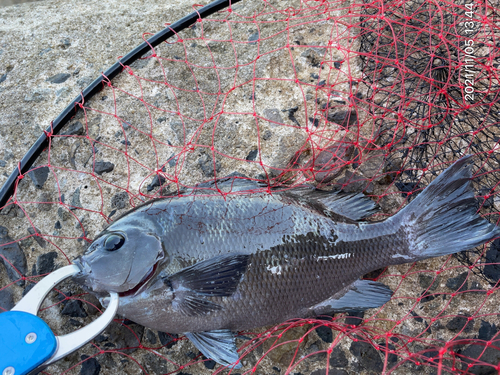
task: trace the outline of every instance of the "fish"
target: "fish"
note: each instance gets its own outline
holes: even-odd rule
[[[96,237],[85,253],[73,262],[81,268],[74,280],[99,297],[105,306],[107,292],[120,293],[118,314],[152,329],[186,336],[204,355],[222,365],[240,366],[234,332],[280,323],[292,319],[342,312],[360,311],[381,306],[390,300],[393,293],[390,288],[379,282],[361,279],[363,275],[386,266],[407,263],[469,250],[500,236],[500,228],[481,217],[476,211],[476,202],[472,185],[472,156],[465,156],[448,167],[408,204],[392,216],[382,221],[372,222],[365,220],[380,209],[375,202],[361,193],[321,190],[308,185],[277,191],[248,192],[252,185],[247,181],[227,179],[216,186],[222,194],[214,194],[212,189],[197,188],[191,193],[150,201],[128,212],[111,224]]]

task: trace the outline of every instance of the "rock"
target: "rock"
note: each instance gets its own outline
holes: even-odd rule
[[[147,190],[148,192],[153,190],[155,188],[161,186],[165,183],[166,179],[159,173],[155,175],[152,181],[152,183],[147,186]],[[164,168],[163,166],[162,171],[165,172],[165,167]]]
[[[199,159],[199,165],[201,169],[204,176],[207,177],[214,177],[216,172],[217,173],[219,172],[221,167],[220,162],[216,160],[215,165],[215,167],[214,166],[212,155],[204,153]],[[215,168],[215,170],[215,174],[214,172],[214,168]]]
[[[108,173],[114,170],[115,165],[114,164],[110,162],[100,161],[96,161],[94,167],[94,172],[99,175],[101,175],[104,173]]]
[[[47,274],[51,272],[55,269],[55,260],[58,256],[58,252],[52,251],[54,252],[50,252],[42,254],[37,258],[36,265],[37,274],[42,275]]]
[[[250,151],[246,158],[246,160],[251,161],[255,161],[258,154],[258,149],[253,149],[255,150]]]
[[[70,210],[74,210],[78,208],[81,208],[82,206],[80,199],[80,187],[78,187],[72,195],[71,204]]]
[[[73,300],[73,299],[66,302],[61,312],[64,316],[65,315],[72,317],[78,317],[83,318],[87,317],[87,313],[85,311],[82,302],[79,300]]]
[[[344,352],[341,348],[337,346],[332,351],[330,356],[329,365],[332,367],[345,367],[348,365],[348,361]]]
[[[8,234],[8,229],[0,225],[0,263],[4,265],[8,276],[11,281],[17,281],[17,285],[24,286],[24,280],[18,280],[26,274],[27,270],[27,261],[25,255],[18,242],[15,242]]]
[[[62,207],[59,207],[57,212],[58,216],[63,222],[69,220],[72,216],[70,212],[66,209]]]
[[[28,175],[31,179],[37,189],[42,189],[48,177],[49,171],[50,171],[49,167],[43,166],[45,167],[38,167],[31,169],[28,173]]]
[[[144,360],[142,363],[146,366],[147,373],[152,374],[168,374],[169,370],[168,362],[163,358],[148,351],[144,356]]]
[[[212,359],[208,359],[204,356],[201,357],[204,359],[203,365],[204,363],[204,365],[207,369],[212,370],[215,368],[216,364],[217,363],[213,360]]]
[[[481,325],[478,334],[478,339],[488,341],[490,340],[497,334],[498,330],[495,324],[492,324],[486,321],[482,320],[481,321]]]
[[[308,161],[304,167],[304,175],[309,178],[313,177],[309,169],[312,167],[314,171],[314,177],[317,183],[328,183],[340,175],[348,165],[354,150],[354,146],[350,143],[337,142],[337,143],[321,151],[314,160]]]
[[[473,330],[474,322],[474,320],[468,321],[469,316],[464,314],[465,315],[458,315],[456,316],[446,324],[446,328],[454,332],[456,332],[460,331],[465,333],[470,332]]]
[[[254,42],[250,44],[256,44],[258,39],[259,39],[259,32],[257,31],[255,32],[251,35],[249,36],[248,41],[250,42]]]
[[[46,81],[52,83],[59,84],[64,82],[71,77],[71,75],[67,73],[59,73],[46,79]]]
[[[466,281],[468,274],[468,272],[464,272],[459,275],[453,278],[448,279],[446,282],[446,286],[452,290],[453,291],[459,292],[468,290],[468,286]]]
[[[10,287],[7,287],[3,289],[0,289],[0,313],[6,310],[11,310],[15,305],[13,296]]]
[[[99,314],[99,309],[103,310],[100,302],[97,298],[97,297],[92,294],[88,294],[82,295],[80,298],[85,301],[86,301],[85,306],[87,311],[89,315],[94,315]]]
[[[494,206],[494,196],[490,190],[489,188],[484,188],[479,190],[479,195],[484,197],[479,197],[478,201],[480,205],[484,208],[490,208]],[[484,196],[489,196],[485,200]]]
[[[167,347],[165,348],[169,349],[171,348],[177,343],[178,335],[176,334],[172,334],[158,331],[158,337],[162,345]]]
[[[158,342],[156,334],[150,329],[146,328],[145,332],[147,340],[153,345],[154,345]]]
[[[111,204],[112,208],[121,209],[122,209],[128,206],[129,202],[129,197],[127,193],[128,192],[120,192],[116,194],[111,198]]]
[[[354,172],[347,170],[344,177],[340,179],[336,182],[335,186],[347,193],[355,193],[364,192],[368,194],[372,194],[374,190],[374,186],[372,182],[368,179]]]
[[[109,342],[108,346],[118,349],[123,353],[128,354],[132,353],[138,349],[136,348],[140,345],[144,331],[144,326],[136,324],[123,325],[115,321],[113,321],[106,329],[102,334],[107,337],[107,341]]]
[[[358,360],[359,365],[363,368],[367,370],[373,371],[377,373],[381,373],[383,369],[383,362],[378,351],[370,344],[365,342],[358,341],[356,342],[352,342],[350,349],[351,352]]]
[[[76,122],[64,127],[64,131],[60,135],[66,136],[75,135],[85,135],[85,129],[81,122],[80,121],[76,121]]]
[[[385,163],[385,155],[382,151],[372,152],[367,154],[358,169],[365,177],[372,179],[377,176],[378,177],[373,180],[377,182],[383,178],[384,167]]]
[[[101,366],[95,357],[91,358],[90,357],[86,355],[82,355],[80,360],[84,361],[82,364],[82,366],[80,371],[80,375],[99,375],[101,368]]]
[[[29,94],[25,95],[24,100],[24,101],[38,103],[45,101],[49,99],[51,93],[51,89],[35,89]]]
[[[333,341],[333,332],[331,328],[327,326],[324,325],[317,327],[315,330],[318,335],[324,342],[328,343],[332,343]]]
[[[45,248],[47,244],[46,240],[40,235],[36,235],[41,233],[40,232],[36,227],[34,228],[30,226],[27,229],[28,232],[37,243],[40,247]]]
[[[271,131],[270,130],[266,130],[263,132],[262,139],[265,140],[269,140],[272,136],[273,135]]]
[[[363,321],[364,315],[364,311],[360,311],[358,312],[349,312],[345,320],[345,324],[355,326],[359,326]]]
[[[429,288],[430,292],[431,291],[437,290],[436,289],[439,284],[440,280],[440,276],[435,277],[431,275],[423,274],[425,273],[420,273],[418,278],[419,284],[422,288],[426,290]]]
[[[38,197],[37,199],[39,203],[37,204],[37,208],[42,211],[49,211],[52,209],[53,205],[52,203],[51,205],[52,200],[50,196],[47,192],[42,192]]]
[[[485,265],[483,271],[484,275],[486,276],[489,281],[491,285],[496,285],[500,279],[500,239],[497,239],[491,243],[485,257],[485,262],[490,264]]]
[[[55,229],[57,230],[62,228],[62,226],[60,222],[61,221],[56,221],[56,222],[54,226]]]
[[[357,113],[354,111],[350,112],[346,111],[339,111],[338,108],[332,108],[328,110],[327,121],[336,123],[342,127],[346,127],[351,126],[357,123],[358,119],[357,118]]]
[[[279,110],[275,108],[271,108],[273,109],[265,109],[264,112],[264,117],[269,120],[269,124],[271,127],[275,127],[280,126],[277,124],[283,124],[284,122]]]
[[[490,347],[485,349],[483,345],[471,345],[464,350],[458,350],[457,352],[460,356],[462,363],[462,370],[466,369],[468,373],[476,375],[490,375],[497,374],[497,370],[495,368],[500,361],[500,351]],[[475,364],[473,367],[468,367],[468,363]],[[476,364],[476,360],[481,363]],[[483,363],[491,364],[490,366]]]

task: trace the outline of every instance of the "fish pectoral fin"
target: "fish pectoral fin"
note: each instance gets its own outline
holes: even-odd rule
[[[249,259],[249,255],[233,254],[223,255],[199,262],[192,266],[186,268],[169,277],[174,293],[178,290],[183,290],[187,289],[195,293],[200,296],[217,297],[229,297],[235,292],[247,268]]]
[[[189,333],[185,333],[185,335],[196,347],[204,356],[213,360],[222,365],[228,366],[236,362],[239,358],[236,347],[234,335],[230,330],[212,330],[214,331]],[[233,367],[236,368],[240,368],[243,366],[239,363]]]
[[[220,305],[213,303],[209,301],[203,296],[199,296],[194,293],[185,292],[180,295],[176,295],[172,301],[173,307],[181,311],[185,315],[191,317],[195,316],[208,314],[208,313],[222,309]]]
[[[358,280],[353,283],[329,299],[322,302],[316,305],[312,308],[314,314],[318,315],[335,312],[341,312],[362,311],[370,308],[374,308],[382,306],[391,299],[393,293],[391,289],[385,285],[381,283],[368,280]]]

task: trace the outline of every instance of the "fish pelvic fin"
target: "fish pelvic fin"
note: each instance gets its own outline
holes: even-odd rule
[[[202,354],[220,364],[226,366],[230,366],[237,362],[239,358],[236,347],[234,335],[229,329],[222,329],[220,330],[216,330],[205,332],[191,332],[185,333],[185,336],[199,349]],[[239,362],[233,366],[236,369],[243,367]]]
[[[444,171],[408,205],[391,219],[400,222],[401,228],[406,234],[408,238],[410,255],[413,260],[418,260],[451,254],[472,249],[500,236],[500,228],[481,217],[476,211],[476,201],[471,183],[472,177],[471,165],[473,158],[469,155],[460,159]]]

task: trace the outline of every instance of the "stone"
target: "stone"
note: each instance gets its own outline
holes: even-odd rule
[[[163,358],[150,352],[149,352],[144,355],[144,364],[148,374],[167,374],[169,371],[169,366],[167,361]]]
[[[57,74],[52,76],[46,79],[47,82],[58,84],[63,83],[68,79],[72,76],[71,75],[67,73],[59,73]]]
[[[359,326],[363,321],[364,315],[364,311],[360,311],[358,312],[349,312],[346,317],[345,322],[346,325]]]
[[[80,199],[80,187],[78,187],[74,192],[72,196],[70,210],[74,210],[78,208],[81,208],[82,206]]]
[[[335,368],[341,367],[345,367],[348,365],[348,361],[344,352],[340,347],[336,346],[332,351],[330,356],[329,365],[332,367],[337,367]]]
[[[491,285],[496,285],[500,279],[500,239],[497,239],[491,243],[489,248],[486,253],[485,260],[488,264],[484,266],[483,272],[486,277]]]
[[[327,121],[336,123],[341,126],[346,127],[351,126],[357,123],[358,119],[357,120],[357,115],[355,111],[350,112],[346,111],[340,111],[336,108],[333,108],[328,110]]]
[[[151,184],[147,185],[147,190],[148,192],[151,191],[157,187],[161,186],[165,183],[166,179],[165,178],[162,174],[159,173],[154,176],[154,177]],[[164,168],[163,166],[162,171],[165,172],[165,167]]]
[[[453,291],[459,292],[468,290],[467,279],[468,276],[468,272],[464,272],[459,275],[453,278],[448,279],[446,282],[446,286],[452,290]]]
[[[96,161],[94,167],[94,172],[99,175],[101,175],[104,173],[108,173],[114,170],[115,165],[114,164],[110,162],[100,161]]]
[[[128,206],[129,204],[129,195],[125,192],[119,192],[114,195],[111,199],[111,207],[114,208],[118,209],[122,209]]]
[[[0,313],[6,310],[8,311],[12,309],[15,306],[14,299],[12,292],[10,287],[6,287],[2,289],[0,289]]]
[[[284,123],[283,118],[282,118],[279,110],[275,108],[270,108],[272,109],[265,109],[264,112],[264,117],[269,120],[269,125],[272,127],[278,127],[279,125]]]
[[[162,345],[167,347],[165,348],[169,349],[171,348],[177,343],[178,335],[176,334],[172,334],[159,331],[158,332],[158,337]]]
[[[246,158],[246,160],[251,161],[255,161],[257,157],[258,153],[258,149],[253,149],[255,150],[250,151]]]
[[[77,135],[85,135],[85,129],[84,127],[80,121],[76,121],[76,122],[64,127],[64,131],[60,135],[66,136]]]
[[[327,326],[323,325],[318,327],[315,330],[318,335],[321,339],[322,340],[327,343],[332,343],[333,341],[333,332],[331,328]]]
[[[446,324],[446,328],[454,332],[458,332],[458,331],[466,333],[472,331],[474,324],[474,320],[468,321],[469,316],[464,314],[465,315],[457,315]]]
[[[367,370],[374,371],[377,373],[381,373],[383,369],[383,362],[378,351],[370,344],[366,342],[358,341],[355,342],[353,341],[350,347],[351,353],[356,357],[361,368],[363,368]]]
[[[495,368],[500,361],[500,351],[494,348],[490,347],[485,348],[483,345],[471,345],[464,350],[458,350],[457,352],[460,356],[462,365],[462,369],[467,369],[467,373],[477,375],[491,375],[499,373]],[[475,365],[469,368],[468,363]],[[481,363],[477,363],[478,360]]]
[[[28,175],[34,184],[37,189],[42,189],[48,177],[49,171],[50,171],[49,167],[45,166],[43,167],[36,167],[32,169],[28,172]]]
[[[40,233],[41,232],[37,229],[39,228],[34,228],[30,226],[27,229],[28,232],[37,243],[40,247],[45,248],[47,245],[47,243],[43,236],[39,235]]]
[[[58,252],[52,251],[54,252],[50,252],[42,254],[37,258],[36,265],[36,271],[38,275],[43,275],[47,274],[51,272],[55,269],[55,260],[58,256]]]
[[[495,324],[490,324],[492,323],[482,320],[481,319],[481,324],[480,328],[478,332],[478,339],[486,341],[490,340],[497,334],[498,330]]]
[[[82,366],[80,371],[80,375],[99,375],[101,368],[101,366],[98,361],[95,357],[90,358],[90,357],[86,355],[82,355],[81,360],[83,361]]]
[[[154,331],[150,329],[146,328],[145,333],[147,340],[153,345],[155,345],[156,344],[158,340],[156,335]]]
[[[199,159],[198,162],[204,176],[207,177],[214,177],[216,172],[217,174],[220,170],[221,166],[219,161],[215,160],[215,167],[214,166],[214,162],[211,154],[204,153]],[[215,169],[215,173],[214,172],[214,167]]]
[[[53,208],[53,204],[51,204],[52,200],[50,196],[47,192],[41,192],[37,199],[39,203],[37,204],[37,208],[42,211],[49,211]]]
[[[136,324],[123,325],[115,321],[113,321],[106,329],[102,334],[107,337],[107,340],[110,345],[108,346],[118,349],[122,352],[126,354],[130,354],[136,351],[141,342],[144,331],[144,326]]]
[[[3,264],[7,272],[8,277],[13,282],[17,282],[17,285],[24,286],[24,280],[19,280],[27,273],[27,261],[24,252],[17,241],[16,243],[8,234],[8,229],[0,225],[0,263]]]
[[[312,167],[314,171],[314,177],[316,182],[325,184],[330,182],[341,174],[348,165],[354,150],[354,146],[350,143],[339,142],[327,148],[326,148],[319,153],[314,160],[309,160],[304,167],[304,175],[309,178],[313,177],[309,169]]]
[[[65,315],[72,317],[78,317],[83,318],[87,317],[87,313],[84,309],[82,302],[78,300],[71,299],[65,303],[63,308],[61,312],[64,316]]]

